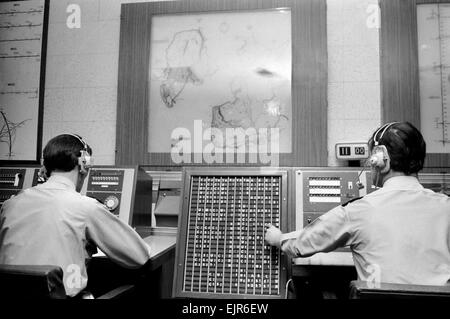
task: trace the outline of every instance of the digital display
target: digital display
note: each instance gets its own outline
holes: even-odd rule
[[[363,147],[355,147],[355,155],[365,155],[365,148]]]
[[[339,147],[339,154],[342,156],[349,156],[351,152],[351,148],[349,147]]]
[[[336,155],[337,159],[346,160],[359,160],[364,159],[368,157],[368,147],[367,143],[363,142],[359,143],[354,143],[351,142],[347,143],[340,143],[336,144]]]

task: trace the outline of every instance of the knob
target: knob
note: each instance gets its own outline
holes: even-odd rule
[[[119,200],[116,196],[112,195],[110,196],[108,196],[104,201],[105,206],[111,211],[117,208],[119,204]]]

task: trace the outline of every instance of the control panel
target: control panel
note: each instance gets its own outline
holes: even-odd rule
[[[296,229],[299,230],[305,227],[326,212],[353,199],[363,196],[368,193],[375,190],[371,182],[371,176],[369,171],[367,175],[359,168],[349,168],[315,167],[313,168],[300,168],[294,169],[295,187],[294,195],[295,201],[295,211]],[[329,253],[317,254],[309,258],[300,258],[294,259],[294,263],[310,263],[315,264],[318,258],[317,264],[352,264],[352,259],[349,248],[344,247]]]
[[[21,190],[34,186],[38,184],[38,177],[39,167],[5,167],[0,169],[0,208],[4,202],[13,196],[17,195]]]
[[[151,218],[152,181],[149,175],[141,168],[137,166],[135,167],[101,167],[97,166],[90,169],[82,187],[81,194],[97,199],[105,205],[111,213],[117,216],[125,222],[134,226],[142,226],[146,227],[152,225]],[[38,174],[40,166],[33,167],[6,167],[0,169],[0,206],[9,198],[16,195],[22,190],[46,182],[40,178]]]
[[[185,170],[181,212],[178,231],[174,287],[175,297],[222,298],[280,298],[284,296],[287,278],[286,259],[277,248],[264,244],[265,225],[270,223],[286,231],[288,226],[287,219],[287,171],[273,169],[221,168],[190,168]]]
[[[90,169],[80,193],[96,199],[104,204],[110,212],[128,224],[135,226],[151,226],[151,211],[152,183],[151,179],[142,168],[136,167],[96,167]]]
[[[87,181],[87,186],[86,195],[97,199],[103,203],[114,215],[119,215],[119,207],[124,180],[124,169],[105,170],[105,169],[94,168],[89,173]]]
[[[343,204],[355,198],[363,196],[369,192],[375,190],[371,183],[370,172],[358,176],[362,168],[330,168],[300,168],[294,170],[295,178],[296,223],[296,229],[301,229],[316,219],[317,217],[339,205]],[[360,189],[358,185],[359,180],[364,187]]]

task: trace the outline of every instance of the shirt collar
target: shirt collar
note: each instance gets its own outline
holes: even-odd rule
[[[75,191],[75,184],[68,178],[64,176],[58,175],[51,175],[45,184],[41,184],[45,187],[46,186],[55,186],[60,187],[64,189],[71,190]]]
[[[396,176],[389,178],[383,185],[382,189],[395,189],[399,190],[412,189],[422,189],[423,187],[415,176]]]

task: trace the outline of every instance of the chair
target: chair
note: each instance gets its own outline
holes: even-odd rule
[[[47,265],[0,265],[0,298],[15,299],[21,298],[32,299],[65,299],[67,298],[63,282],[63,272],[61,268],[57,266]],[[96,298],[101,299],[114,299],[124,297],[132,293],[134,289],[134,285],[123,285],[112,290]]]
[[[66,298],[63,282],[63,273],[61,268],[59,267],[47,265],[40,266],[22,265],[0,265],[0,280],[1,284],[0,291],[0,296],[3,298],[26,298],[49,299],[62,299]]]
[[[419,285],[384,283],[380,283],[373,288],[373,283],[369,283],[365,281],[353,280],[350,284],[350,299],[434,299],[450,300],[450,285],[442,286]]]

